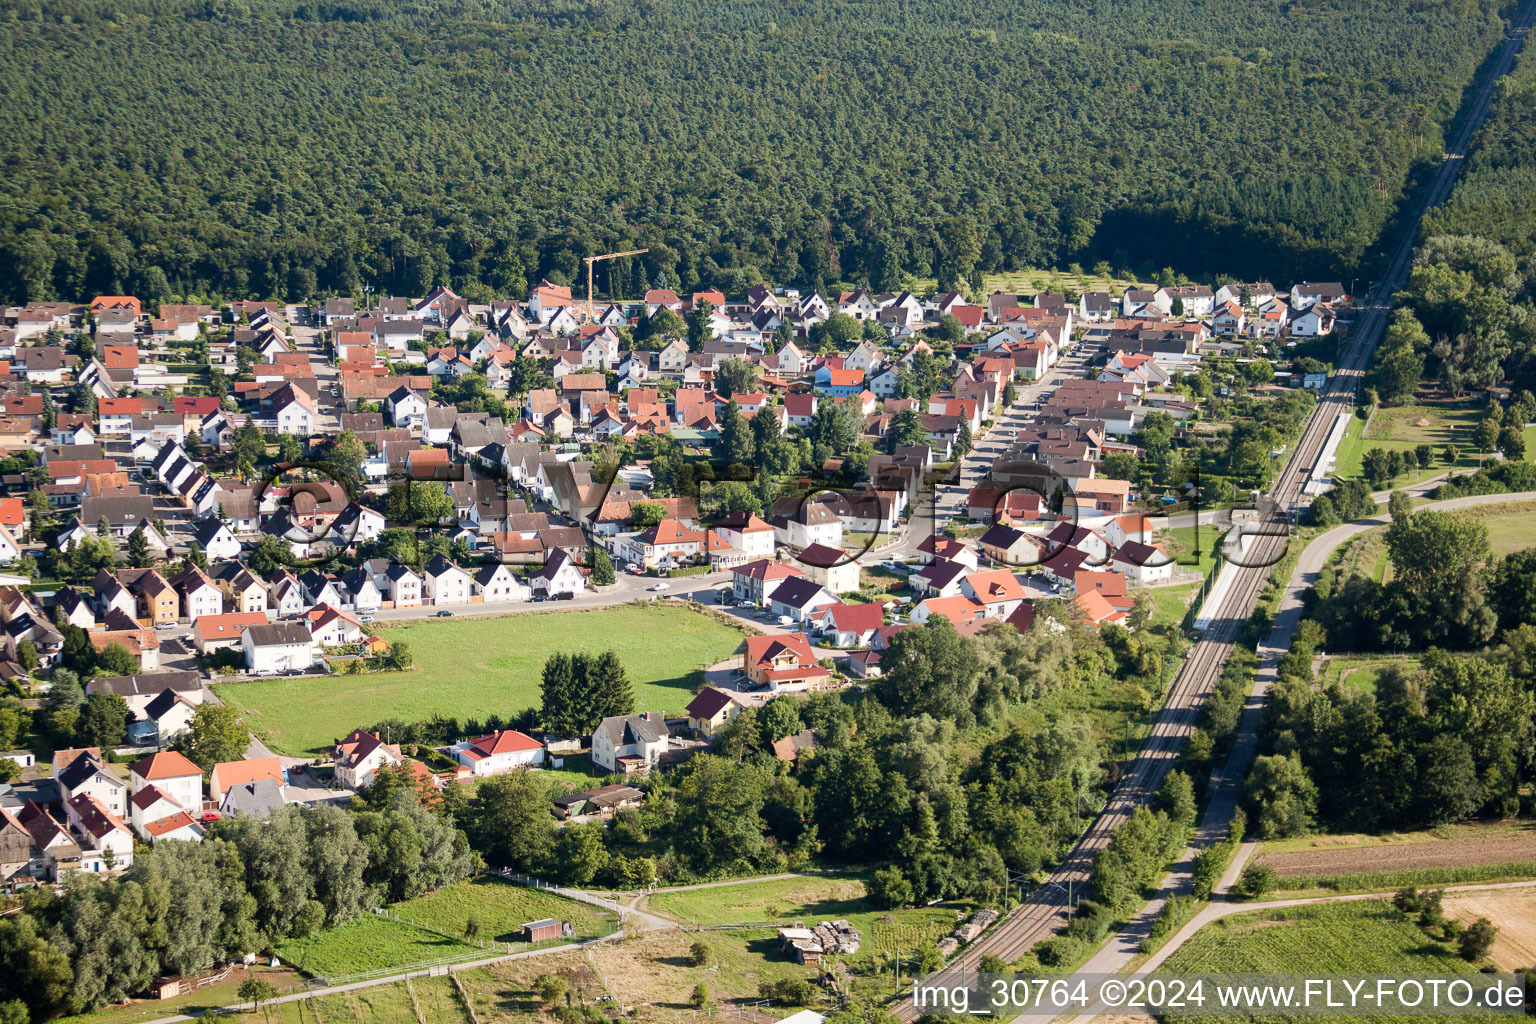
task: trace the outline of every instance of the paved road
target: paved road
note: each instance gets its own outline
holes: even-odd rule
[[[1194,725],[1200,706],[1213,688],[1270,575],[1270,566],[1281,560],[1290,541],[1288,517],[1300,510],[1304,488],[1319,461],[1339,416],[1352,414],[1355,392],[1386,325],[1392,296],[1407,277],[1418,222],[1426,210],[1446,199],[1476,129],[1485,117],[1495,84],[1512,65],[1536,7],[1536,2],[1528,2],[1520,13],[1501,52],[1429,189],[1408,224],[1383,276],[1356,321],[1335,374],[1331,377],[1289,458],[1268,494],[1275,505],[1269,517],[1271,533],[1258,535],[1241,563],[1229,562],[1223,571],[1233,576],[1211,615],[1209,628],[1187,657],[1149,734],[1103,810],[1055,872],[1026,901],[948,966],[975,971],[982,956],[991,953],[1011,962],[1067,922],[1067,890],[1083,891],[1094,857],[1133,810],[1149,801]],[[1196,838],[1201,845],[1220,838],[1235,806],[1241,767],[1231,762],[1212,778],[1213,796]],[[895,1007],[896,1016],[909,1021],[918,1014],[909,997]],[[1261,653],[1273,668],[1274,653]]]

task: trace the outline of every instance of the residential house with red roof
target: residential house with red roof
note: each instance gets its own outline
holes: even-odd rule
[[[474,777],[485,777],[502,774],[522,768],[541,767],[545,761],[545,749],[541,742],[519,731],[510,729],[496,732],[471,740],[460,741],[449,749],[459,763],[466,766]]]
[[[743,668],[749,680],[754,684],[774,692],[788,692],[803,691],[822,684],[831,676],[828,670],[817,663],[815,653],[803,635],[797,632],[749,637],[745,641]]]

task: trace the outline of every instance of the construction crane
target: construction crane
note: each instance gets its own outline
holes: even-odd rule
[[[593,267],[596,262],[631,256],[648,252],[648,248],[626,251],[609,253],[583,258],[586,264],[588,283],[586,302],[586,312],[590,318],[595,309],[594,303]]]

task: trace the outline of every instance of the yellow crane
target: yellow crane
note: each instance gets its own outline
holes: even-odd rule
[[[589,317],[593,313],[595,308],[594,304],[593,267],[596,262],[631,256],[648,252],[648,248],[597,255],[584,258],[586,264],[588,283],[586,302],[586,311]]]

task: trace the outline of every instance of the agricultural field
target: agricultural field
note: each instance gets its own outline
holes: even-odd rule
[[[1271,898],[1319,895],[1328,893],[1385,891],[1408,885],[1434,885],[1498,882],[1536,878],[1536,822],[1506,821],[1482,824],[1443,826],[1430,831],[1402,833],[1318,835],[1262,843],[1257,860],[1277,870],[1284,891]]]
[[[515,934],[525,922],[550,917],[571,922],[575,928],[574,942],[610,933],[617,925],[616,918],[598,908],[549,893],[484,878],[466,881],[386,908],[389,916],[368,915],[308,939],[291,939],[277,949],[282,959],[310,975],[338,977],[390,968],[402,968],[438,959],[468,957],[477,952],[489,956],[508,951],[506,944],[515,942],[518,949],[531,948]],[[478,941],[463,939],[470,917],[480,924]]]
[[[416,1021],[416,1006],[427,1024],[469,1024],[469,1017],[454,991],[450,978],[415,978],[407,982],[398,982],[272,1007],[271,1018],[275,1024],[368,1024],[378,1021]]]
[[[1470,973],[1476,969],[1448,947],[1431,940],[1423,930],[1401,916],[1387,900],[1366,900],[1338,903],[1308,905],[1239,914],[1216,920],[1199,931],[1158,970],[1162,974],[1244,972],[1429,973]],[[1289,1019],[1280,1017],[1212,1017],[1206,1021]],[[1412,1017],[1371,1016],[1371,1021],[1410,1021]]]
[[[1465,925],[1485,917],[1499,929],[1489,959],[1503,971],[1523,971],[1536,964],[1536,887],[1518,889],[1481,892],[1447,893],[1443,906],[1448,917]]]
[[[355,727],[393,718],[416,722],[438,714],[463,719],[512,714],[538,703],[541,667],[552,652],[615,650],[628,673],[639,709],[678,712],[692,699],[692,671],[726,657],[742,642],[742,632],[700,612],[674,605],[637,604],[583,611],[519,614],[493,618],[421,619],[379,630],[389,642],[405,641],[413,654],[414,667],[404,672],[222,684],[215,687],[221,699],[243,710],[252,728],[278,752],[299,756],[321,751]]]

